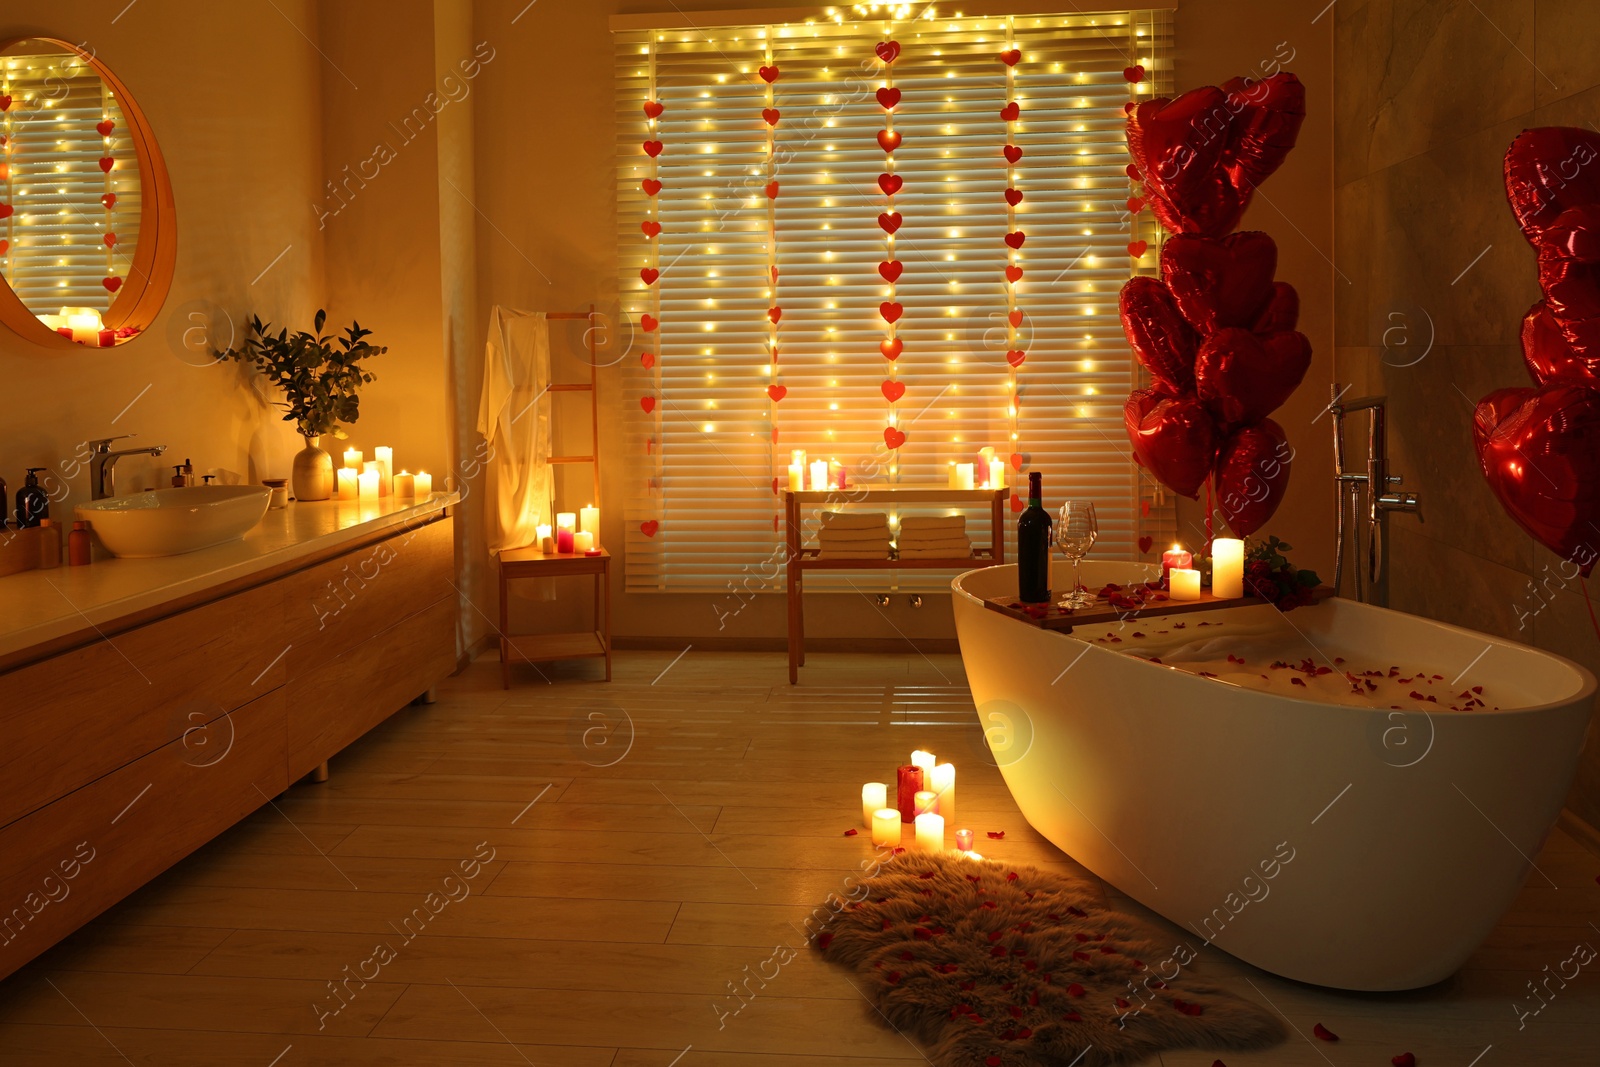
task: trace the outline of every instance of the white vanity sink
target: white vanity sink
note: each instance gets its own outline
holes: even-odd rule
[[[89,521],[101,544],[116,557],[147,558],[182,554],[239,539],[259,522],[268,509],[271,490],[263,485],[185,487],[154,490],[79,505],[75,508],[76,518]]]

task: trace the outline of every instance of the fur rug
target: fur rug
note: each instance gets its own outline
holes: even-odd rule
[[[1162,1051],[1189,1048],[1226,1051],[1268,1048],[1284,1040],[1284,1030],[1276,1015],[1227,991],[1194,980],[1190,971],[1198,948],[1096,903],[1093,887],[1061,875],[962,857],[905,852],[874,870],[845,898],[834,895],[813,914],[812,943],[828,960],[855,969],[858,984],[889,1024],[929,1046],[935,1067],[1104,1067],[1137,1062]]]

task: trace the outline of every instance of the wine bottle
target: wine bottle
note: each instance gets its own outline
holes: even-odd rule
[[[1047,603],[1051,600],[1050,577],[1050,553],[1052,526],[1051,515],[1042,507],[1042,473],[1029,472],[1029,504],[1019,518],[1017,528],[1019,600],[1025,603]]]

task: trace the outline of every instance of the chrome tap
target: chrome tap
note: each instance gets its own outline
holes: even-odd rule
[[[1414,513],[1422,521],[1420,498],[1415,492],[1391,492],[1391,487],[1402,484],[1402,476],[1390,472],[1387,462],[1386,396],[1372,396],[1346,401],[1340,399],[1344,391],[1335,383],[1332,387],[1332,398],[1328,410],[1333,417],[1337,523],[1337,538],[1334,587],[1337,593],[1342,585],[1347,526],[1345,514],[1348,503],[1352,520],[1362,512],[1361,493],[1366,492],[1365,531],[1367,565],[1364,575],[1361,564],[1363,536],[1359,531],[1355,536],[1353,573],[1356,599],[1365,599],[1364,591],[1375,592],[1383,570],[1386,514],[1391,511]],[[1369,415],[1367,440],[1368,448],[1365,474],[1347,471],[1343,421],[1348,413],[1365,410]]]
[[[114,472],[117,461],[123,456],[139,454],[157,456],[164,454],[167,446],[161,445],[112,451],[110,447],[113,441],[136,436],[135,434],[126,434],[102,439],[95,439],[88,442],[92,450],[91,477],[91,499],[98,500],[115,496],[115,477]]]

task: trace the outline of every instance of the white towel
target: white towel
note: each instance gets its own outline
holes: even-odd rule
[[[881,527],[887,527],[887,515],[883,513],[860,513],[824,512],[822,516],[822,529],[865,529]]]
[[[853,529],[849,528],[843,529],[824,527],[818,533],[819,540],[824,543],[838,543],[881,540],[887,543],[889,536],[888,527]]]
[[[924,531],[953,529],[958,530],[966,530],[966,517],[959,515],[954,516],[910,516],[901,519],[899,524],[901,531]]]
[[[551,377],[551,360],[546,313],[516,311],[496,305],[492,310],[485,355],[485,366],[477,428],[493,451],[493,464],[497,494],[489,528],[489,546],[492,552],[537,543],[536,526],[549,520],[553,481],[548,460],[552,451],[551,402],[546,393]]]

